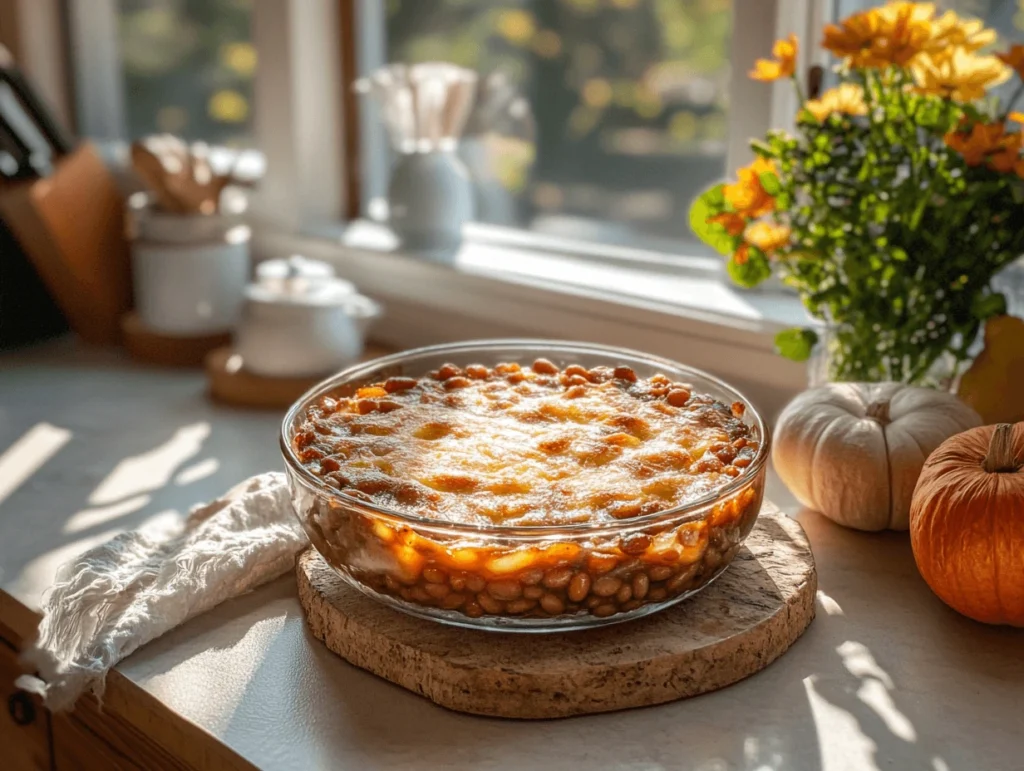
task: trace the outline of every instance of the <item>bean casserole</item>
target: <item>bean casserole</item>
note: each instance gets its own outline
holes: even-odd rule
[[[562,366],[543,356],[526,361],[443,363],[418,376],[399,374],[320,394],[296,414],[289,447],[306,473],[337,496],[322,497],[298,513],[318,550],[360,588],[426,615],[444,614],[462,619],[537,620],[576,616],[597,620],[639,615],[694,592],[718,574],[736,554],[759,509],[762,484],[750,484],[698,515],[661,523],[658,515],[716,498],[717,492],[760,469],[762,436],[744,418],[748,408],[742,400],[724,401],[659,371],[644,376],[623,360],[587,366],[576,362]],[[459,528],[454,538],[415,524],[426,522]],[[546,537],[507,540],[472,535],[506,532]]]

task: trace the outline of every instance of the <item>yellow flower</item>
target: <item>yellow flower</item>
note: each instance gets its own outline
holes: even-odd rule
[[[765,191],[759,176],[764,173],[774,173],[775,169],[772,162],[759,157],[748,167],[742,168],[737,171],[737,182],[725,185],[723,189],[724,197],[735,212],[749,218],[756,218],[774,210],[775,202],[774,198]]]
[[[747,222],[746,218],[741,215],[734,212],[723,212],[707,219],[707,222],[717,224],[722,226],[730,236],[736,236],[741,234],[746,227]]]
[[[864,100],[863,88],[859,85],[851,83],[844,83],[839,86],[824,92],[818,99],[806,101],[804,108],[819,122],[823,122],[829,115],[836,113],[850,115],[865,115],[867,111],[867,106]]]
[[[744,237],[746,242],[756,247],[767,254],[788,244],[791,236],[791,229],[787,226],[765,221],[760,221],[752,224],[747,228]]]
[[[933,36],[934,5],[930,3],[892,2],[885,6],[866,10],[852,15],[837,25],[826,25],[822,47],[846,61],[847,66],[863,68],[893,65],[904,66],[920,53],[928,48]]]
[[[933,32],[929,50],[937,50],[950,47],[961,47],[969,51],[973,52],[994,42],[996,38],[996,32],[991,29],[985,28],[983,22],[977,19],[963,20],[954,11],[948,11],[933,22]]]
[[[880,20],[880,34],[872,46],[875,56],[889,63],[904,66],[912,59],[931,44],[934,34],[933,19],[936,7],[931,3],[892,2],[877,10]]]
[[[949,147],[962,155],[966,164],[970,166],[984,166],[1001,173],[1018,172],[1024,165],[1020,157],[1021,150],[1024,145],[1024,136],[1018,132],[1007,134],[1003,121],[987,124],[979,122],[972,125],[962,122],[956,131],[946,134],[944,141]]]
[[[775,42],[772,51],[775,60],[759,59],[755,62],[755,68],[748,74],[752,79],[764,82],[768,82],[792,76],[795,71],[798,48],[798,41],[796,35],[790,34],[787,39],[780,39]]]
[[[987,89],[1003,82],[1009,78],[1011,70],[994,56],[979,56],[960,47],[941,52],[927,54],[917,58],[911,66],[917,86],[916,90],[920,93],[937,95],[957,101],[968,102],[983,98]]]
[[[996,54],[997,58],[1010,67],[1021,77],[1024,78],[1024,45],[1014,44],[1006,53]]]

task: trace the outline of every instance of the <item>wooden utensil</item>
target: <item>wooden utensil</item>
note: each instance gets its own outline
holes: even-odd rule
[[[204,143],[195,143],[190,146],[172,135],[154,135],[133,143],[131,153],[134,168],[151,192],[156,206],[164,212],[186,214],[212,214],[220,212],[220,197],[226,187],[233,184],[251,186],[254,180],[240,179],[234,176],[234,166],[225,173],[217,173],[211,165],[209,147]]]

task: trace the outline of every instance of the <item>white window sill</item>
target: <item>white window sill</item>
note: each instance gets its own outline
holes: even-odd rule
[[[637,348],[679,360],[732,381],[771,414],[807,383],[803,366],[780,358],[773,350],[773,335],[782,328],[808,323],[797,297],[773,291],[745,292],[730,286],[718,263],[704,258],[669,257],[627,249],[602,249],[598,255],[567,241],[546,240],[542,253],[530,235],[509,237],[509,232],[480,226],[467,229],[465,241],[455,255],[416,255],[402,251],[392,232],[374,222],[362,221],[313,235],[294,235],[267,227],[256,229],[255,249],[258,260],[298,253],[331,263],[339,275],[354,282],[361,291],[384,302],[387,312],[372,334],[379,341],[402,348],[463,339],[518,336],[573,339]]]

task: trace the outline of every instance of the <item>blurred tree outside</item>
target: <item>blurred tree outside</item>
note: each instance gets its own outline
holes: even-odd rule
[[[732,0],[516,0],[484,3],[471,0],[387,0],[388,59],[393,62],[450,61],[486,74],[500,69],[515,82],[530,103],[536,124],[535,146],[516,154],[511,141],[495,145],[498,159],[513,154],[522,161],[494,165],[503,185],[517,198],[521,224],[530,225],[553,219],[581,219],[604,223],[602,238],[633,240],[638,233],[675,239],[690,237],[685,215],[692,197],[724,171]]]
[[[605,239],[631,241],[638,235],[690,240],[685,213],[693,196],[724,172],[733,1],[729,0],[356,0],[386,3],[388,58],[392,62],[450,61],[486,74],[500,70],[514,82],[532,109],[535,131],[499,125],[486,137],[492,172],[513,201],[518,224],[544,229],[544,223],[580,221],[604,224],[597,232]],[[253,79],[258,62],[251,35],[252,0],[118,0],[119,30],[128,138],[164,131],[228,146],[251,146]],[[1018,38],[1024,27],[1024,0],[939,0],[938,6],[980,17],[1000,32],[1001,45]],[[834,0],[840,16],[884,0]]]
[[[257,59],[251,33],[252,0],[118,0],[119,41],[124,85],[127,138],[133,139],[147,134],[169,132],[191,140],[204,140],[212,144],[245,147],[252,145],[252,93]]]

